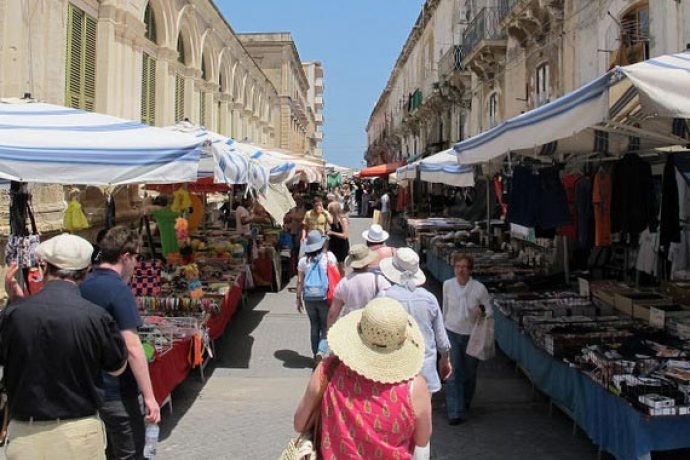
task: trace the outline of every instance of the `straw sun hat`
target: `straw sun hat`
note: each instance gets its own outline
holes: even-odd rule
[[[384,297],[372,299],[364,309],[356,310],[341,318],[330,328],[327,339],[332,352],[350,369],[370,380],[386,384],[396,383],[410,380],[420,372],[424,358],[425,347],[423,337],[417,323],[396,300]]]
[[[354,269],[359,269],[364,268],[378,259],[377,253],[373,251],[363,244],[358,244],[351,246],[348,255],[345,260],[345,265]]]
[[[379,267],[384,276],[394,284],[404,284],[413,283],[414,286],[420,286],[424,284],[426,280],[425,275],[419,265],[419,256],[410,248],[404,247],[398,249],[393,257],[387,258],[380,261]]]

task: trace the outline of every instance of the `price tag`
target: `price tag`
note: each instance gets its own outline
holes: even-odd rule
[[[590,291],[590,285],[589,281],[584,278],[579,277],[581,278],[578,278],[579,288],[579,292],[580,296],[584,297],[588,299],[589,299],[591,294]]]

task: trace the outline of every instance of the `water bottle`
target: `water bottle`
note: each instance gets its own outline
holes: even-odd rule
[[[144,457],[148,459],[154,459],[156,455],[157,444],[159,435],[159,426],[156,424],[147,424],[145,434],[145,444],[143,452]]]

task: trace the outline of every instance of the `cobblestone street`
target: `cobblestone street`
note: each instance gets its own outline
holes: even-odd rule
[[[248,305],[237,314],[217,348],[218,358],[207,368],[205,385],[201,383],[198,374],[193,374],[173,394],[173,414],[165,408],[159,447],[159,459],[275,459],[292,434],[292,415],[310,374],[312,364],[308,347],[308,321],[305,315],[297,313],[294,306],[294,293],[285,287],[280,293],[256,292],[250,295]],[[478,393],[471,420],[464,425],[450,427],[446,422],[443,394],[434,397],[434,432],[432,440],[432,458],[437,459],[577,459],[595,459],[598,451],[579,430],[574,436],[572,422],[557,410],[550,417],[548,403],[541,395],[534,393],[529,383],[506,358],[500,355],[480,368]],[[351,242],[361,242],[361,233],[369,223],[369,219],[352,219]],[[440,286],[430,280],[430,289],[438,291]],[[402,241],[393,241],[395,247]]]

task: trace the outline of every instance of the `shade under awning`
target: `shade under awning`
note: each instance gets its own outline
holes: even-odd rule
[[[378,165],[366,168],[360,170],[359,177],[379,177],[386,176],[391,173],[395,172],[398,168],[404,165],[404,162],[392,162]]]
[[[438,183],[459,187],[470,187],[474,186],[474,170],[472,166],[458,164],[457,155],[453,149],[448,149],[404,166],[397,169],[397,174],[399,178],[406,179],[414,179],[416,175],[416,171],[420,170],[420,179],[425,182]]]

